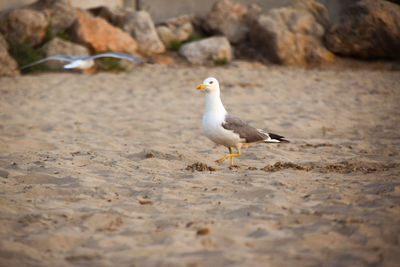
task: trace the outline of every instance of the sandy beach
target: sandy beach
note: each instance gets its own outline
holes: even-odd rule
[[[47,73],[0,79],[0,266],[336,266],[399,266],[400,255],[400,71],[375,68],[338,68],[306,69],[282,67],[236,61],[229,65],[221,67],[197,67],[184,65],[137,65],[128,73],[101,73],[90,75],[71,73]],[[234,160],[237,167],[230,169],[228,160],[219,165],[214,161],[228,152],[226,148],[215,145],[202,134],[201,121],[204,108],[204,94],[195,87],[209,76],[215,76],[220,82],[223,102],[228,111],[255,126],[284,136],[292,142],[288,144],[262,144],[243,150],[243,155]]]

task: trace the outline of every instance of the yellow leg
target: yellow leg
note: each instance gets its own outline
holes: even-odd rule
[[[232,157],[233,153],[232,150],[230,147],[228,148],[231,156],[230,157],[230,163],[232,167],[233,165],[233,155]]]
[[[231,148],[230,147],[228,148],[230,153],[225,155],[225,156],[217,160],[218,163],[220,163],[227,159],[227,158],[231,158],[230,159],[231,166],[233,166],[233,157],[236,157],[241,155],[241,153],[240,149],[238,149],[238,153],[234,154],[233,153]]]

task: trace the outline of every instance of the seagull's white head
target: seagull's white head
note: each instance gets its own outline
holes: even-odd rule
[[[199,90],[203,89],[208,93],[215,92],[213,91],[218,91],[220,90],[218,80],[212,77],[209,77],[204,80],[203,83],[198,85],[197,88]]]

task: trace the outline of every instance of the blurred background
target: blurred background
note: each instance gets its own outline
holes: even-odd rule
[[[201,16],[205,16],[217,0],[205,0],[201,1],[189,0],[171,0],[167,1],[163,0],[89,0],[85,1],[75,0],[68,0],[74,7],[87,8],[98,6],[107,6],[111,8],[125,8],[142,9],[148,11],[155,22],[161,21],[178,15],[192,13]],[[337,16],[343,8],[356,1],[357,0],[319,0],[320,3],[324,4],[327,8],[331,19]],[[234,2],[245,4],[256,4],[263,8],[264,11],[271,9],[288,5],[291,0],[238,0]],[[36,1],[34,0],[0,0],[0,10],[17,7],[33,3]]]
[[[2,0],[0,4],[0,29],[3,58],[0,62],[12,62],[0,65],[0,76],[19,74],[18,67],[22,69],[24,73],[37,70],[59,70],[61,65],[46,64],[29,67],[40,60],[57,55],[84,56],[113,51],[126,53],[158,63],[169,64],[176,62],[189,62],[193,64],[225,65],[233,59],[258,61],[267,64],[276,64],[309,67],[314,67],[335,62],[343,62],[342,58],[350,59],[373,60],[397,60],[400,56],[400,8],[398,0],[276,0],[206,0],[202,1],[184,0],[92,0],[88,1],[68,0]],[[118,64],[110,63],[104,69],[117,69]]]

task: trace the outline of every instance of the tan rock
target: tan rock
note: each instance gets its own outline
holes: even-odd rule
[[[245,17],[247,13],[247,8],[239,3],[233,3],[229,0],[220,0],[214,4],[205,21],[206,23],[206,28],[214,33],[221,34],[227,37],[229,41],[233,43],[237,43],[244,40],[249,30],[245,23]]]
[[[192,22],[193,17],[188,15],[184,15],[174,18],[170,19],[157,25],[156,29],[159,36],[162,41],[166,47],[170,47],[171,41],[176,41],[181,42],[186,40],[193,33],[194,29]]]
[[[210,64],[215,63],[219,60],[230,62],[232,58],[232,49],[230,43],[226,37],[212,37],[204,39],[197,41],[195,41],[185,44],[180,48],[179,53],[187,59],[190,63],[195,64]]]
[[[330,23],[328,11],[324,5],[313,0],[292,0],[291,5],[293,8],[306,10],[308,13],[312,14],[316,21],[326,29],[328,28]]]
[[[0,76],[12,76],[17,75],[19,74],[18,65],[16,61],[10,55],[8,51],[8,45],[2,34],[0,34]]]
[[[325,15],[327,12],[322,5],[311,0],[302,0],[305,4],[301,6],[298,0],[291,6],[271,10],[268,14],[259,16],[253,20],[250,36],[252,41],[269,60],[273,62],[288,65],[306,66],[324,63],[328,63],[334,61],[334,55],[324,47],[322,40],[325,30],[323,26],[317,20],[314,14],[321,14],[322,10]],[[309,10],[314,6],[319,7],[314,12]],[[323,15],[317,17],[320,18],[325,16]]]
[[[158,35],[153,22],[149,14],[145,11],[136,11],[131,13],[127,16],[126,23],[123,28],[133,36],[138,41],[140,50],[143,54],[150,55],[164,53],[166,50],[164,45],[160,39]]]
[[[25,43],[29,45],[34,46],[39,44],[43,41],[46,34],[46,29],[48,25],[48,21],[43,13],[32,9],[26,8],[16,9],[11,11],[6,15],[3,16],[2,21],[0,21],[0,32],[4,35],[6,39],[10,39],[21,43]]]
[[[386,58],[391,59],[396,58],[400,58],[400,6],[388,1],[365,0],[358,1],[348,7],[346,11],[336,20],[326,33],[325,38],[325,43],[332,52],[343,55],[367,59]]]
[[[2,34],[0,34],[0,45],[1,47],[5,47],[7,51],[9,48],[9,46],[7,42]]]
[[[57,34],[60,30],[64,30],[70,27],[76,19],[75,9],[71,5],[68,0],[39,0],[28,7],[44,13],[47,19],[51,24],[52,34]]]
[[[93,16],[86,12],[81,10],[77,10],[77,16],[78,18],[72,27],[72,35],[75,41],[88,47],[96,53],[110,51],[127,52],[125,53],[135,54],[138,49],[138,43],[127,33],[118,28],[113,26],[102,18]]]

